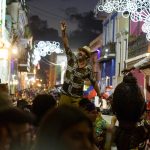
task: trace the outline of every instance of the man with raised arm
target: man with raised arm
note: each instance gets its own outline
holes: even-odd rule
[[[90,56],[90,47],[86,46],[79,48],[78,47],[78,51],[77,55],[74,54],[69,47],[68,40],[66,32],[67,27],[65,22],[61,22],[61,26],[62,38],[66,55],[67,57],[67,68],[66,70],[64,82],[62,88],[62,94],[60,100],[60,105],[63,104],[70,104],[76,106],[78,106],[79,101],[80,101],[83,96],[83,91],[84,81],[87,79],[91,80],[90,81],[97,93],[97,95],[100,99],[100,90],[95,78],[92,70],[92,66],[89,64]]]

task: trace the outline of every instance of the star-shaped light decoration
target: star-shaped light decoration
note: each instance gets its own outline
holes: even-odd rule
[[[60,43],[55,41],[39,41],[38,43],[34,45],[34,49],[32,57],[33,59],[33,64],[35,65],[39,64],[38,63],[41,59],[41,57],[45,57],[46,55],[50,55],[54,52],[58,54],[59,53],[63,53],[63,51],[64,50],[60,49]]]
[[[112,13],[114,11],[120,12],[124,18],[130,17],[130,18],[133,22],[137,22],[141,21],[143,22],[142,29],[143,32],[146,33],[146,37],[149,42],[150,40],[150,0],[106,0],[106,2],[104,3],[100,2],[102,1],[100,0],[96,6],[94,11],[95,11],[96,16],[98,13],[99,12],[103,11],[107,13]]]

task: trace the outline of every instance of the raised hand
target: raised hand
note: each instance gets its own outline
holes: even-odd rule
[[[66,27],[67,29],[66,22],[64,21],[62,21],[60,25],[62,34],[62,38],[65,49],[67,49],[69,47],[67,34],[66,33]]]
[[[67,25],[66,27],[66,23],[67,22],[63,21],[61,23],[61,31],[66,31]]]

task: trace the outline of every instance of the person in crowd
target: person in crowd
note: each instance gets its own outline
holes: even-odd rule
[[[8,94],[6,92],[0,91],[0,111],[9,107],[12,107],[13,105],[12,101],[10,100]]]
[[[101,97],[100,96],[100,90],[95,78],[93,74],[92,67],[89,62],[90,58],[90,47],[86,46],[79,48],[78,47],[78,52],[77,56],[72,52],[69,46],[66,31],[67,27],[65,22],[61,22],[62,39],[63,41],[65,51],[67,58],[67,68],[66,70],[64,82],[62,88],[62,94],[60,100],[60,104],[70,104],[76,106],[78,106],[78,104],[83,95],[83,91],[84,81],[87,79],[89,79],[97,93],[97,96]]]
[[[123,79],[123,80],[116,88],[113,95],[112,106],[113,113],[115,114],[119,123],[119,126],[115,128],[114,133],[113,140],[118,150],[128,150],[133,149],[144,150],[146,143],[146,142],[150,137],[150,125],[148,121],[141,121],[143,114],[144,116],[145,108],[146,108],[145,101],[141,92],[140,88],[139,88],[135,77],[132,76],[132,74],[127,74]],[[105,143],[109,144],[111,142],[109,141]],[[110,133],[107,134],[109,134],[109,138],[108,138],[110,141]]]
[[[93,103],[89,100],[90,99],[84,98],[80,100],[79,104],[79,108],[84,111],[91,120],[93,123],[94,128],[94,132],[96,140],[96,145],[100,148],[98,149],[102,149],[104,148],[105,140],[106,131],[109,126],[108,122],[105,120],[103,118],[101,114],[102,113],[98,111],[95,106],[94,103]]]
[[[0,113],[0,150],[28,150],[32,147],[30,147],[32,144],[32,131],[34,120],[34,116],[18,108],[14,107],[9,107],[9,108],[1,110]]]
[[[36,117],[36,125],[38,126],[40,122],[44,116],[48,111],[48,110],[53,109],[56,105],[56,101],[52,95],[44,94],[40,94],[36,96],[33,101],[32,108],[31,107],[32,112]]]
[[[25,99],[21,99],[17,101],[17,107],[24,110],[28,104],[27,100]]]
[[[94,150],[95,148],[94,142],[93,127],[91,120],[81,111],[76,107],[68,105],[62,105],[50,111],[49,111],[43,120],[40,126],[35,143],[33,150],[83,150]]]

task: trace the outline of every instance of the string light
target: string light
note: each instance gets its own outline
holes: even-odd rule
[[[39,41],[38,43],[34,45],[34,49],[32,57],[33,58],[33,62],[31,62],[35,65],[39,64],[38,63],[41,59],[41,57],[45,57],[46,55],[50,55],[54,52],[58,54],[59,53],[63,53],[63,51],[64,50],[60,49],[60,43],[55,41]]]
[[[95,11],[94,9],[96,16],[98,13],[103,11],[107,13],[112,13],[114,11],[120,12],[124,18],[130,17],[130,19],[134,22],[139,22],[139,21],[143,22],[142,29],[143,32],[146,33],[146,37],[149,42],[150,40],[150,0],[106,0],[106,2],[104,3],[100,2],[102,1],[100,0],[96,6]]]

